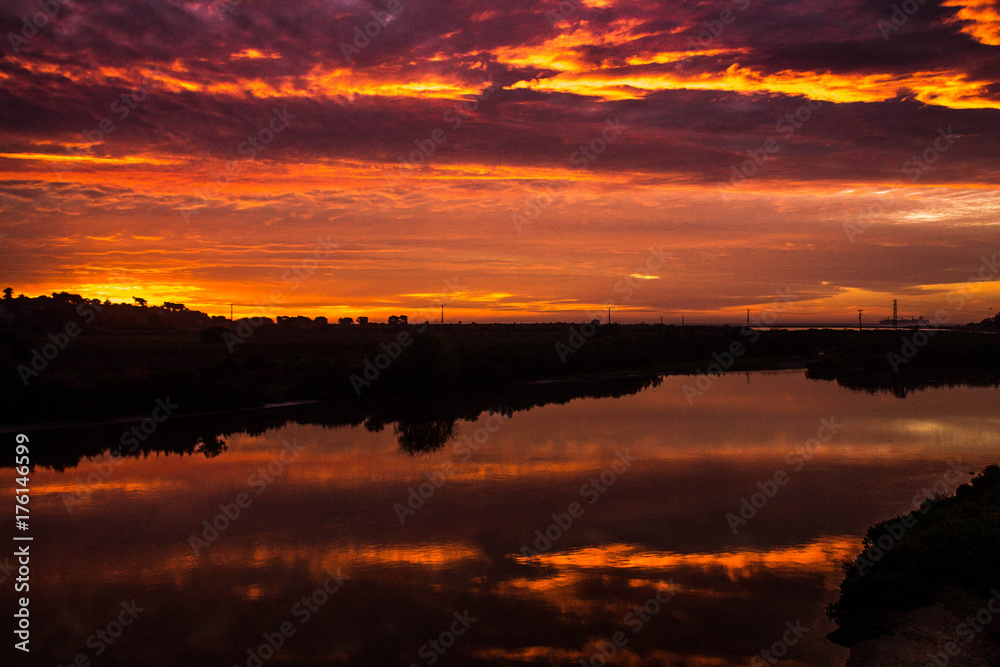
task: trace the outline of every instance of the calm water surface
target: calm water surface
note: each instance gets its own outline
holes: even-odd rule
[[[656,387],[618,399],[581,399],[522,412],[501,420],[484,413],[477,422],[458,422],[453,440],[434,453],[404,453],[391,430],[290,425],[255,436],[228,437],[228,450],[213,458],[161,454],[119,462],[70,513],[64,497],[107,460],[99,458],[62,471],[39,468],[34,471],[33,649],[28,664],[69,664],[81,654],[94,665],[328,665],[601,664],[599,651],[619,633],[612,664],[745,666],[785,634],[789,623],[806,628],[781,665],[844,665],[848,652],[824,639],[834,627],[823,614],[841,582],[841,562],[854,556],[869,524],[912,509],[913,498],[958,463],[977,470],[998,459],[997,388],[936,388],[901,398],[852,392],[793,371],[724,375],[690,405],[681,390],[692,378],[669,377]],[[734,534],[728,515],[782,470],[788,481]],[[821,429],[822,420],[843,426],[806,461],[795,455]],[[115,638],[115,622],[132,600],[143,611]],[[36,448],[51,438],[73,438],[73,428],[32,436]],[[275,652],[265,645],[266,635],[282,646]],[[206,531],[205,520],[224,529]]]

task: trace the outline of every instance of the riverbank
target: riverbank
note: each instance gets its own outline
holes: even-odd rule
[[[868,667],[875,665],[890,667],[904,667],[946,664],[950,667],[995,667],[1000,651],[1000,633],[994,631],[972,634],[967,620],[989,605],[989,597],[958,589],[939,591],[935,603],[894,614],[892,618],[892,633],[852,645],[847,667]]]
[[[902,395],[922,386],[951,382],[996,383],[1000,377],[1000,359],[994,334],[942,331],[897,369],[893,368],[891,355],[906,348],[908,332],[823,330],[773,331],[731,327],[685,327],[654,325],[553,324],[375,325],[269,325],[255,329],[243,327],[146,331],[103,329],[85,331],[58,348],[48,335],[12,332],[0,348],[2,424],[96,421],[148,413],[156,399],[170,398],[182,413],[227,410],[290,402],[437,395],[496,389],[520,383],[615,376],[726,372],[807,366],[811,378],[837,381],[853,388],[893,391]]]
[[[1000,521],[1000,467],[992,464],[968,483],[960,485],[953,496],[928,498],[914,511],[872,526],[863,540],[863,550],[854,561],[846,564],[840,599],[828,608],[828,614],[840,627],[829,638],[852,649],[851,665],[918,665],[922,664],[993,665],[1000,652]],[[934,655],[942,656],[935,664]]]

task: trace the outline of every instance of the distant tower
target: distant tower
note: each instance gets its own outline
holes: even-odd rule
[[[747,311],[747,317],[746,324],[748,328],[750,325],[750,309],[746,309]]]
[[[862,328],[862,312],[864,312],[860,309],[858,310],[859,324],[859,332]]]
[[[897,300],[893,299],[893,317],[892,319],[893,323],[893,329],[896,330],[897,328]]]
[[[441,308],[441,325],[445,324],[444,323],[444,306],[442,303]]]
[[[611,307],[609,307],[608,310],[608,323],[611,324]]]

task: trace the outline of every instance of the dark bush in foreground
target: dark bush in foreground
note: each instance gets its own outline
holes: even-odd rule
[[[864,551],[853,561],[845,563],[846,579],[840,584],[841,594],[838,602],[829,606],[827,614],[841,626],[834,639],[847,645],[890,631],[885,622],[886,612],[909,609],[934,602],[936,593],[951,586],[985,594],[1000,583],[1000,467],[991,464],[969,484],[960,485],[954,496],[926,501],[918,510],[872,526],[863,540]]]

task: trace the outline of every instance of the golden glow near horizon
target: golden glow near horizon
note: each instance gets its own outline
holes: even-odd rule
[[[984,64],[1000,41],[1000,15],[988,0],[949,0],[943,20],[916,14],[885,39],[902,54],[920,39],[920,60],[877,58],[862,50],[846,64],[836,53],[859,35],[881,42],[878,21],[891,19],[870,8],[844,6],[840,25],[818,22],[802,35],[789,33],[778,6],[729,3],[676,4],[668,27],[658,11],[614,0],[593,0],[549,17],[542,8],[501,12],[486,4],[435,29],[417,7],[343,57],[361,15],[347,7],[310,9],[307,31],[263,45],[246,38],[220,16],[197,13],[192,39],[161,45],[158,59],[135,56],[149,46],[61,53],[46,31],[0,58],[0,76],[12,100],[10,121],[0,132],[0,248],[11,287],[28,296],[65,290],[93,298],[181,302],[214,315],[228,314],[228,303],[284,314],[387,317],[447,303],[452,320],[580,320],[613,305],[623,321],[740,321],[744,308],[767,309],[776,290],[792,290],[796,299],[786,319],[850,320],[858,308],[885,317],[895,297],[912,313],[930,316],[994,253],[1000,203],[992,144],[1000,126],[996,82],[983,77]],[[954,316],[977,321],[1000,306],[995,274]],[[100,43],[122,39],[96,10],[82,8],[73,19]],[[976,45],[960,56],[928,56],[928,41],[947,37]],[[271,27],[273,5],[241,6],[242,21]],[[650,248],[667,248],[671,259],[655,270],[645,267]],[[317,259],[316,240],[328,236],[340,246]],[[709,29],[727,7],[733,19]]]

